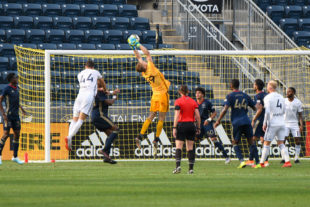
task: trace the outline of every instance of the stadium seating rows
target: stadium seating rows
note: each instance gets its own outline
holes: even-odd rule
[[[115,5],[126,4],[127,2],[127,0],[3,0],[0,2],[5,3],[51,3],[68,4],[117,4]]]
[[[309,5],[310,7],[310,0],[255,0],[256,4],[264,11],[266,12],[267,7],[271,5],[284,6],[305,6]]]

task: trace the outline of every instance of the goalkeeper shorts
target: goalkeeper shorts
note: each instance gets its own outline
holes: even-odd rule
[[[168,112],[169,110],[169,94],[167,93],[153,93],[151,100],[151,104],[150,111],[153,112]]]

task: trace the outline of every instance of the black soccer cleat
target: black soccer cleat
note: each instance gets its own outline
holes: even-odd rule
[[[110,158],[104,158],[103,162],[106,163],[112,164],[116,164],[118,163],[114,160]]]
[[[280,164],[284,164],[285,162],[285,160],[281,160]]]
[[[293,162],[296,164],[300,164],[300,161],[298,159]]]
[[[193,170],[189,170],[188,173],[189,174],[194,174],[194,171]]]
[[[174,169],[172,173],[174,174],[178,174],[181,173],[181,167],[178,167]]]

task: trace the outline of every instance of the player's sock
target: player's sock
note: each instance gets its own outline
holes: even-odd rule
[[[13,140],[13,156],[15,159],[18,155],[16,154],[18,154],[19,142],[18,140]]]
[[[181,149],[176,149],[175,160],[176,158],[176,168],[178,168],[179,167],[181,163],[181,159],[182,153]]]
[[[289,162],[290,160],[289,161],[289,156],[288,151],[284,144],[280,144],[279,147],[281,151],[281,154],[285,161],[285,162]]]
[[[255,144],[252,144],[250,147],[250,159],[252,154],[252,159],[249,160],[253,160],[254,157],[255,159],[256,164],[259,164],[259,159],[257,147]]]
[[[301,149],[301,145],[295,145],[295,160],[298,160],[300,153]]]
[[[262,152],[260,163],[263,164],[264,164],[265,161],[267,156],[269,155],[270,150],[270,146],[266,146],[264,145]]]
[[[0,139],[0,155],[1,157],[2,153],[6,139]]]
[[[191,150],[187,152],[189,164],[189,170],[193,170],[194,165],[195,161],[195,151],[193,150]]]
[[[234,145],[233,148],[234,146],[234,150],[236,154],[236,155],[240,162],[243,162],[244,161],[243,156],[240,149],[238,145]]]
[[[69,127],[69,134],[72,133],[73,128],[77,122],[73,120],[72,120]]]
[[[218,142],[220,141],[215,141],[214,144],[223,154],[223,155],[226,159],[228,156],[222,144],[223,143]]]
[[[151,120],[150,119],[146,119],[144,123],[143,124],[142,128],[140,132],[141,135],[144,135],[146,131],[151,123]]]
[[[267,156],[265,161],[268,161],[269,157],[269,155]]]
[[[118,135],[118,131],[113,131],[111,135],[110,133],[110,135],[106,140],[105,146],[103,150],[108,154],[110,154],[110,152],[111,146],[113,142],[117,136]]]
[[[161,120],[159,120],[157,124],[156,131],[156,137],[159,137],[161,133],[163,128],[163,123],[165,123]]]
[[[72,130],[73,131],[69,132],[68,139],[72,139],[72,137],[74,137],[79,130],[83,123],[83,120],[79,119],[76,123],[77,124],[74,124],[73,128],[72,126]]]

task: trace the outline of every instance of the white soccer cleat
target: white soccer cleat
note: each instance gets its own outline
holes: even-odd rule
[[[14,158],[13,156],[12,161],[17,163],[18,164],[24,164],[24,161],[19,160],[19,158],[18,157]]]
[[[178,167],[174,169],[172,173],[174,174],[178,174],[181,173],[181,167]]]
[[[226,157],[225,164],[229,164],[231,161],[232,160],[228,157],[227,159]]]

